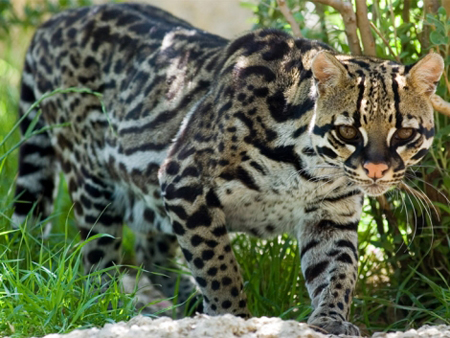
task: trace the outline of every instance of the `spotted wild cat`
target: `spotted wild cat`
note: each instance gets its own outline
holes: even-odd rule
[[[84,250],[86,272],[120,263],[122,227],[125,223],[138,234],[135,247],[138,263],[153,271],[171,264],[179,243],[204,300],[204,311],[211,315],[229,313],[249,318],[242,278],[228,236],[229,231],[241,231],[263,238],[289,233],[297,238],[301,252],[301,266],[314,309],[308,322],[331,333],[359,334],[359,328],[348,322],[350,305],[357,277],[357,230],[364,194],[379,195],[401,182],[407,167],[417,162],[425,155],[433,140],[433,110],[429,99],[443,70],[443,60],[438,54],[430,54],[411,67],[375,58],[340,55],[320,42],[294,38],[280,31],[267,29],[247,33],[232,41],[204,32],[154,7],[135,4],[109,4],[66,11],[55,16],[37,30],[26,57],[21,88],[20,111],[22,117],[34,101],[57,88],[81,87],[100,92],[106,109],[104,114],[98,97],[87,93],[56,94],[43,101],[36,128],[65,123],[70,125],[51,129],[27,140],[21,147],[15,219],[22,222],[37,201],[34,215],[45,219],[51,212],[56,178],[60,169],[64,172],[74,206],[75,217],[82,237],[105,232],[115,237],[101,237],[88,243]],[[169,296],[174,290],[176,274],[165,272],[170,278],[152,275],[151,279]],[[179,300],[184,301],[195,288],[188,277],[182,277]],[[37,113],[36,109],[26,117],[21,126],[25,132]]]

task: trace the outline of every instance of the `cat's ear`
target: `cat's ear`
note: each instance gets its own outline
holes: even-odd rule
[[[416,88],[420,93],[424,93],[430,95],[434,93],[437,85],[443,72],[444,68],[444,63],[443,59],[439,54],[435,53],[430,53],[411,67],[408,75],[410,82],[414,88]]]
[[[314,77],[324,88],[331,87],[336,85],[346,77],[347,73],[346,69],[340,61],[334,56],[328,52],[322,51],[317,54],[312,60],[311,69],[313,73]]]

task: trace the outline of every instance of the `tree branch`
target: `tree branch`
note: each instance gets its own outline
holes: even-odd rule
[[[435,94],[431,96],[431,102],[432,104],[434,109],[440,113],[450,117],[450,102],[447,102],[439,96]]]
[[[303,36],[299,27],[293,16],[292,12],[288,6],[287,5],[285,0],[277,0],[278,7],[288,23],[290,24],[293,34],[293,36],[298,38],[302,38]]]
[[[356,11],[357,25],[359,29],[364,50],[364,54],[370,56],[376,56],[375,41],[371,31],[369,22],[368,17],[366,1],[364,0],[356,0]]]
[[[398,55],[396,55],[389,44],[389,43],[386,39],[378,29],[372,22],[369,22],[370,25],[374,30],[380,37],[389,50],[391,54],[395,57],[397,62],[400,62],[400,59]]]
[[[446,11],[447,15],[447,18],[450,18],[450,0],[442,0],[442,5]]]
[[[403,4],[402,15],[402,19],[404,23],[410,23],[410,8],[411,4],[410,1],[404,1]],[[405,40],[402,44],[402,52],[405,51],[407,46],[408,46],[408,42]]]
[[[357,33],[356,16],[351,3],[340,0],[312,0],[310,1],[315,2],[330,6],[332,7],[340,13],[343,19],[345,27],[345,32],[347,37],[350,50],[352,55],[362,55],[362,53]]]
[[[406,23],[410,23],[410,1],[404,1],[403,5],[402,14],[402,20]]]
[[[432,28],[430,25],[424,24],[423,27],[421,34],[420,33],[419,38],[421,45],[421,49],[422,51],[426,51],[430,48],[430,44],[429,37],[432,30]],[[423,5],[423,16],[424,20],[426,19],[426,15],[429,14],[436,14],[439,7],[439,1],[437,0],[424,0]]]
[[[393,28],[394,34],[394,45],[398,56],[400,54],[397,43],[398,37],[397,28],[395,24],[395,17],[392,2],[391,0],[388,1],[389,10],[391,17],[391,23]]]
[[[322,39],[324,43],[329,44],[329,40],[328,35],[326,22],[325,17],[324,9],[324,5],[319,3],[315,3],[315,6],[317,14],[319,15],[320,21],[321,32],[323,36],[323,39]]]

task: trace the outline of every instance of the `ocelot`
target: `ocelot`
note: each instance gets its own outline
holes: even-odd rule
[[[34,102],[57,88],[85,88],[100,93],[104,111],[98,96],[83,91],[58,93],[43,100],[35,129],[58,124],[68,125],[49,129],[26,140],[21,147],[15,211],[15,222],[22,222],[33,209],[34,217],[43,219],[51,213],[58,170],[63,170],[74,206],[75,217],[82,239],[100,233],[110,234],[89,242],[84,248],[85,272],[121,263],[121,227],[126,224],[137,233],[135,250],[138,263],[152,271],[171,265],[179,244],[196,283],[184,276],[181,282],[179,300],[183,302],[197,286],[203,296],[203,310],[210,315],[229,313],[246,318],[250,316],[242,279],[230,242],[229,231],[239,231],[263,238],[289,233],[299,242],[302,270],[314,309],[308,323],[335,334],[359,334],[359,328],[348,322],[350,305],[358,275],[357,231],[364,195],[380,195],[401,182],[407,168],[421,159],[432,143],[434,131],[433,110],[429,99],[443,70],[443,59],[437,54],[430,53],[411,67],[371,57],[340,55],[323,43],[304,39],[296,39],[281,31],[270,29],[252,31],[230,41],[203,31],[154,7],[136,4],[108,4],[65,11],[53,17],[37,30],[26,56],[21,87],[20,115],[24,116]],[[164,271],[166,277],[151,274],[150,278],[169,296],[174,292],[176,274]],[[31,109],[20,127],[25,132],[39,112]]]

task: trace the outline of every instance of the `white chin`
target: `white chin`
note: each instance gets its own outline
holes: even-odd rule
[[[371,184],[373,185],[361,186],[361,188],[364,192],[366,194],[370,196],[379,196],[384,194],[390,187],[386,186],[376,185],[378,184]]]

